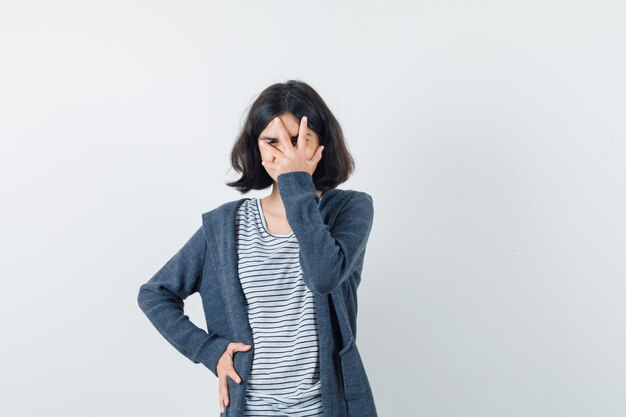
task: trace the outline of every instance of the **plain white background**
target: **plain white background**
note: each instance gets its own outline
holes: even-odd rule
[[[365,190],[374,197],[375,218],[360,287],[358,341],[381,416],[519,417],[620,416],[626,415],[626,219],[626,57],[626,6],[620,1],[489,1],[281,2],[125,1],[2,1],[0,8],[0,82],[2,299],[1,414],[7,416],[218,416],[217,380],[204,366],[191,363],[163,340],[136,305],[137,290],[182,246],[200,224],[200,214],[241,195],[223,183],[238,177],[229,167],[229,153],[248,107],[265,86],[293,78],[308,82],[320,93],[341,122],[358,169],[342,188]],[[199,296],[189,297],[186,309],[197,325],[205,327]]]

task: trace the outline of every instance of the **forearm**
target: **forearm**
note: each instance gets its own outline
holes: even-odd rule
[[[178,252],[148,281],[140,286],[137,298],[138,305],[161,335],[175,348],[194,363],[202,363],[217,376],[216,367],[218,361],[230,341],[217,335],[208,333],[194,324],[184,312],[184,300],[191,294],[197,291],[198,285],[202,277],[206,247],[206,243],[203,231],[201,227]]]
[[[332,230],[325,224],[318,206],[319,199],[311,175],[301,170],[280,174],[277,180],[281,197],[285,206],[288,221],[299,243],[301,265],[305,282],[312,291],[327,294],[336,288],[353,274],[366,247],[373,220],[373,202],[368,194],[361,192],[354,193],[343,205],[341,214],[337,216]]]

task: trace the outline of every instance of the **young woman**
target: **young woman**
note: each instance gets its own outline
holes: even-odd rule
[[[271,194],[263,198],[246,197],[229,202],[202,214],[202,224],[184,246],[147,282],[141,285],[138,296],[139,306],[164,338],[191,361],[204,364],[219,380],[219,404],[223,416],[234,417],[258,415],[279,416],[377,417],[373,394],[356,344],[357,298],[366,247],[373,221],[373,199],[366,192],[336,188],[354,171],[354,162],[347,148],[340,125],[318,93],[304,82],[291,80],[269,86],[255,99],[231,155],[231,164],[242,177],[228,184],[243,193],[272,186]],[[194,292],[200,292],[208,331],[194,325],[184,313],[184,299]]]

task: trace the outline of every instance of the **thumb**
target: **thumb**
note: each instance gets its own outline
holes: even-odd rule
[[[248,345],[242,342],[237,342],[234,347],[233,352],[242,351],[246,351],[252,348],[252,346],[250,345]]]

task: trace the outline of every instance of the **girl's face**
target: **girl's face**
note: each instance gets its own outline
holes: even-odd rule
[[[278,116],[291,139],[291,146],[295,147],[297,143],[300,122],[292,113],[288,112]],[[264,141],[284,152],[283,145],[279,140],[279,128],[271,121],[259,136],[259,141]],[[306,143],[305,153],[310,160],[319,144],[319,139],[317,134],[307,126]],[[262,161],[274,162],[274,157],[263,149],[259,145]],[[266,172],[272,177],[275,182],[278,179],[274,177],[275,173],[266,169]]]

